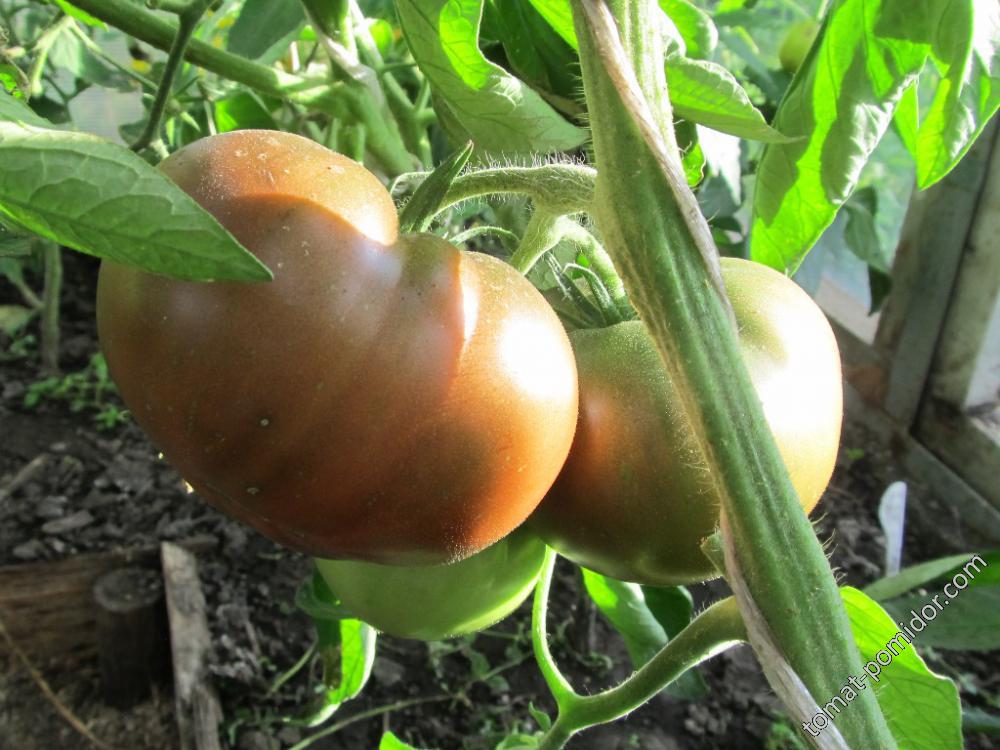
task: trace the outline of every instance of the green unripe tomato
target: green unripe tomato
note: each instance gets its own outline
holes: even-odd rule
[[[345,560],[315,559],[318,570],[333,592],[352,613],[377,629],[397,637],[425,640],[436,640],[470,633],[488,627],[509,615],[528,597],[537,582],[544,560],[546,545],[536,537],[523,531],[517,531],[483,551],[457,563],[432,566],[400,566]]]
[[[820,30],[819,24],[814,19],[806,19],[791,26],[785,36],[779,51],[779,59],[782,69],[791,74],[795,73],[802,64]]]
[[[718,575],[700,545],[719,524],[721,497],[706,468],[677,391],[643,322],[629,321],[605,328],[570,333],[579,373],[580,413],[574,442],[561,474],[527,524],[552,548],[579,565],[617,579],[653,585],[692,584]],[[769,425],[805,512],[813,510],[832,476],[838,448],[842,415],[842,381],[837,341],[822,311],[793,280],[761,264],[723,257],[721,271],[739,328],[740,350]]]

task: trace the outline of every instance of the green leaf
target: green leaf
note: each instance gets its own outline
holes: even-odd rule
[[[948,597],[937,593],[938,601],[948,605],[939,611],[918,638],[919,644],[938,648],[977,651],[990,651],[1000,648],[1000,586],[980,586],[962,591],[960,595],[945,602]],[[933,596],[915,594],[884,602],[884,608],[895,617],[905,622],[932,600]],[[936,609],[932,603],[931,608]]]
[[[847,216],[847,222],[844,235],[848,247],[856,256],[870,267],[883,273],[888,273],[890,269],[891,255],[890,249],[882,247],[875,225],[875,216],[877,212],[877,193],[874,187],[869,186],[854,193],[844,206]]]
[[[702,180],[706,163],[705,155],[701,147],[696,124],[686,120],[681,120],[675,124],[676,137],[682,156],[682,165],[684,169],[687,183],[693,187],[697,186]]]
[[[466,165],[473,151],[473,144],[469,142],[446,158],[416,189],[400,215],[400,231],[405,234],[427,231],[435,215],[441,206],[445,195],[455,179]]]
[[[855,639],[868,673],[852,676],[867,689],[873,685],[881,708],[892,733],[900,747],[909,750],[958,750],[962,749],[961,712],[958,691],[953,682],[930,671],[913,646],[885,611],[863,593],[850,587],[843,587],[841,591]],[[816,696],[821,707],[833,705],[842,710],[845,703],[849,706],[850,691],[857,692],[846,680],[840,696]],[[886,661],[889,656],[888,666],[882,666],[878,660]],[[923,632],[916,637],[923,644]],[[837,713],[830,711],[835,721]]]
[[[929,40],[941,9],[938,3],[914,3],[910,0],[837,0],[831,7],[820,36],[796,74],[772,123],[783,134],[804,136],[799,142],[767,145],[758,168],[754,195],[751,252],[753,259],[785,272],[793,272],[853,191],[863,167],[891,121],[896,103],[922,68],[929,51]]]
[[[396,5],[401,25],[411,53],[454,119],[467,132],[478,148],[491,153],[546,153],[574,149],[585,141],[586,133],[565,120],[528,86],[485,58],[478,46],[478,33],[482,10],[482,0],[398,0]]]
[[[903,96],[923,67],[940,28],[947,25],[947,3],[912,3],[907,0],[840,0],[832,8],[822,32],[793,81],[775,118],[775,126],[789,134],[802,133],[810,137],[802,143],[767,148],[759,166],[755,194],[752,243],[752,258],[784,271],[793,271],[854,189],[861,171],[885,131],[900,100],[913,109]]]
[[[14,65],[5,63],[0,65],[0,90],[9,94],[15,98],[23,100],[26,96],[20,87],[26,82],[22,72]]]
[[[257,281],[272,278],[267,268],[241,246],[212,216],[165,176],[129,150],[88,134],[58,131],[10,122],[0,122],[0,212],[34,233],[83,252],[182,279]]]
[[[368,624],[356,619],[345,619],[336,621],[317,621],[318,644],[317,651],[324,663],[324,682],[327,687],[325,697],[327,706],[342,704],[360,694],[371,675],[376,652],[377,632]]]
[[[897,597],[921,586],[953,576],[970,564],[973,553],[962,553],[930,561],[905,568],[895,575],[877,580],[864,589],[864,593],[873,599],[884,601]],[[969,571],[974,573],[973,585],[1000,585],[1000,550],[979,555],[986,561],[986,569],[976,571],[979,566],[977,562]]]
[[[917,144],[917,164],[918,186],[923,190],[945,176],[959,161],[1000,106],[1000,4],[995,0],[944,0],[933,40],[932,56],[942,75],[929,110],[919,130]]]
[[[676,113],[687,120],[727,133],[745,138],[773,143],[785,143],[792,140],[767,124],[762,114],[751,102],[746,92],[735,78],[723,66],[708,61],[692,60],[676,54],[668,56],[666,63],[666,76],[672,104]]]
[[[295,598],[295,605],[314,620],[328,620],[351,619],[353,615],[332,592],[317,570],[313,575],[306,578],[297,590]]]
[[[574,50],[578,49],[578,42],[576,37],[572,14],[572,9],[568,0],[530,0],[532,5],[566,43]]]
[[[797,143],[767,146],[759,166],[754,197],[751,252],[753,259],[786,272],[794,271],[851,193],[863,167],[891,121],[896,103],[922,68],[930,48],[929,41],[941,10],[937,3],[912,4],[909,0],[839,0],[830,11],[820,36],[794,78],[773,122],[776,128],[789,135],[802,134],[808,138]]]
[[[276,129],[276,124],[270,112],[255,92],[245,91],[218,101],[214,102],[214,116],[218,132],[227,132],[240,129]]]
[[[297,36],[301,27],[306,23],[305,14],[299,0],[247,0],[234,24],[229,31],[227,47],[230,52],[266,63],[273,62],[283,55],[288,46]]]
[[[880,598],[885,608],[898,619],[908,621],[915,613],[932,615],[918,637],[919,643],[947,649],[989,650],[1000,648],[1000,551],[971,556],[967,554],[948,557],[905,569],[895,576],[875,582],[867,589]],[[933,583],[938,591],[931,593],[921,591],[903,596],[899,594]]]
[[[638,584],[624,582],[607,577],[585,568],[581,568],[587,592],[605,617],[621,635],[634,667],[638,668],[647,662],[668,642],[667,633],[646,604],[642,587]]]
[[[709,15],[688,0],[659,0],[660,7],[673,22],[684,40],[687,56],[692,58],[705,59],[709,58],[717,45],[719,36],[714,23]]]
[[[675,637],[691,622],[693,612],[693,602],[690,592],[683,586],[658,587],[643,585],[642,590],[645,602],[650,611],[663,628],[669,640]],[[668,686],[666,692],[677,697],[693,700],[701,699],[708,694],[709,690],[697,667],[686,672]]]
[[[575,69],[577,55],[541,16],[528,0],[490,0],[484,6],[484,15],[481,35],[489,34],[502,44],[508,63],[515,74],[533,87],[565,100],[567,107],[579,107],[575,100],[579,87],[579,77]]]
[[[893,122],[900,139],[915,162],[918,158],[919,103],[919,78],[911,86],[904,91],[897,105],[893,118]]]
[[[552,725],[552,719],[547,713],[536,707],[533,703],[529,702],[528,708],[529,712],[535,720],[539,727],[543,732],[548,731]]]
[[[67,15],[83,23],[88,26],[103,29],[107,29],[105,23],[86,12],[76,7],[66,0],[49,0],[57,6]]]
[[[54,41],[50,50],[49,61],[57,70],[65,71],[88,84],[94,84],[124,92],[135,90],[136,84],[120,71],[92,53],[78,36],[68,31],[63,31]]]
[[[0,92],[0,122],[6,122],[17,123],[45,128],[51,128],[52,124],[38,115],[22,101],[5,92]]]
[[[314,23],[325,35],[336,38],[349,13],[350,5],[346,0],[300,0],[301,4],[305,7],[309,20]]]
[[[418,748],[403,741],[390,731],[383,734],[379,745],[378,750],[419,750]]]
[[[539,747],[541,740],[541,734],[530,735],[519,732],[515,732],[502,740],[495,746],[494,750],[532,750]]]
[[[788,74],[780,70],[773,70],[763,58],[760,49],[745,28],[741,26],[730,28],[723,27],[720,31],[720,36],[726,49],[736,55],[746,66],[746,77],[759,87],[770,101],[776,102],[780,100],[788,83]]]
[[[317,616],[311,613],[317,636],[317,651],[324,665],[323,680],[325,687],[324,699],[325,705],[319,714],[327,716],[340,705],[360,694],[371,675],[376,653],[377,632],[368,624],[356,619],[337,616]],[[337,612],[340,602],[317,571],[305,585],[316,600],[328,606],[321,611]],[[301,603],[297,594],[297,605]]]
[[[721,1],[714,11],[716,15],[737,11],[742,9],[749,4],[754,4],[757,0],[721,0]]]

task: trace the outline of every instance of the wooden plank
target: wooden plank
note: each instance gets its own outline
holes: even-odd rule
[[[176,714],[182,750],[221,750],[218,735],[218,727],[222,720],[222,712],[218,697],[211,683],[207,662],[211,641],[207,622],[205,600],[198,578],[196,559],[193,554],[176,545],[165,542],[160,548],[165,587],[173,659]]]
[[[56,562],[41,562],[0,567],[0,613],[12,638],[28,656],[34,660],[88,658],[96,654],[96,627],[97,609],[93,597],[93,586],[100,577],[117,568],[129,565],[155,569],[158,563],[156,547],[128,551],[79,556]]]
[[[931,365],[939,340],[985,178],[997,132],[995,122],[990,124],[957,167],[942,181],[926,191],[914,194],[906,218],[892,271],[893,288],[881,317],[875,346],[885,353],[885,360],[890,363],[887,392],[882,407],[905,430],[914,424],[929,377]]]
[[[94,657],[97,643],[96,628],[97,608],[93,598],[93,586],[101,576],[115,569],[130,565],[159,569],[159,548],[153,546],[106,553],[77,556],[63,560],[20,564],[0,567],[0,615],[15,643],[32,659],[42,663],[50,659],[58,659],[67,663]],[[201,537],[184,543],[187,547],[205,549],[218,543],[211,537]],[[6,647],[0,642],[0,656],[8,656]]]
[[[1000,547],[1000,511],[922,444],[897,425],[894,419],[865,400],[849,382],[845,388],[845,409],[847,417],[868,428],[882,445],[889,446],[904,475],[899,478],[909,483],[913,489],[908,498],[908,513],[918,519],[922,527],[935,534],[947,544],[968,549]]]
[[[96,628],[102,692],[106,704],[122,709],[128,708],[144,700],[151,694],[153,685],[165,680],[169,672],[169,634],[167,626],[162,575],[159,570],[131,566],[119,568],[102,576],[94,585],[94,598],[98,607]]]
[[[1000,254],[997,250],[997,239],[1000,235],[1000,139],[993,152],[987,180],[977,207],[970,238],[964,254],[933,367],[930,390],[933,396],[960,410],[992,403],[997,397],[1000,368]]]
[[[1000,483],[997,479],[997,471],[1000,466],[1000,443],[997,439],[996,430],[979,418],[959,410],[949,404],[934,398],[928,398],[922,408],[917,426],[918,438],[975,489],[1000,512]]]
[[[875,349],[849,329],[830,318],[830,323],[836,337],[841,357],[844,378],[867,401],[879,408],[884,402],[888,386],[888,367],[879,350]]]

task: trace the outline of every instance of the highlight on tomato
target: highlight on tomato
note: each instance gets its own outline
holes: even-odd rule
[[[170,155],[159,167],[274,272],[268,284],[198,283],[173,280],[107,260],[101,266],[97,304],[99,339],[112,376],[138,423],[202,498],[278,542],[314,556],[404,565],[428,565],[462,560],[503,538],[526,519],[552,484],[569,451],[577,416],[577,379],[572,350],[560,321],[539,292],[509,265],[487,255],[463,251],[431,234],[399,236],[395,205],[377,178],[357,163],[295,134],[266,131],[237,131],[204,138]]]

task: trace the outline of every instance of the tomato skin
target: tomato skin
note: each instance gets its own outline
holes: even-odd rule
[[[555,549],[580,565],[615,578],[654,585],[688,584],[716,576],[699,543],[717,528],[720,505],[655,345],[641,322],[633,321],[603,329],[575,331],[570,335],[577,358],[580,383],[580,417],[573,447],[561,474],[528,525]],[[817,306],[794,282],[769,268],[747,261],[723,258],[723,277],[739,324],[742,353],[770,425],[805,511],[812,511],[829,481],[837,455],[842,415],[842,387],[838,349],[830,326]]]
[[[314,556],[358,559],[405,565],[437,564],[465,558],[505,536],[530,514],[554,480],[571,444],[577,413],[576,373],[571,347],[555,314],[537,291],[509,266],[488,256],[463,252],[433,235],[399,236],[394,205],[376,178],[358,164],[299,136],[269,131],[237,131],[201,140],[169,157],[160,167],[274,271],[270,284],[179,282],[105,260],[100,271],[97,306],[99,338],[111,373],[137,422],[204,499],[281,543]]]
[[[425,640],[438,640],[474,632],[490,626],[512,613],[528,596],[536,584],[544,562],[546,545],[536,537],[519,529],[486,549],[462,561],[448,565],[402,567],[355,561],[315,559],[317,568],[333,592],[354,615],[381,631],[398,637]]]

